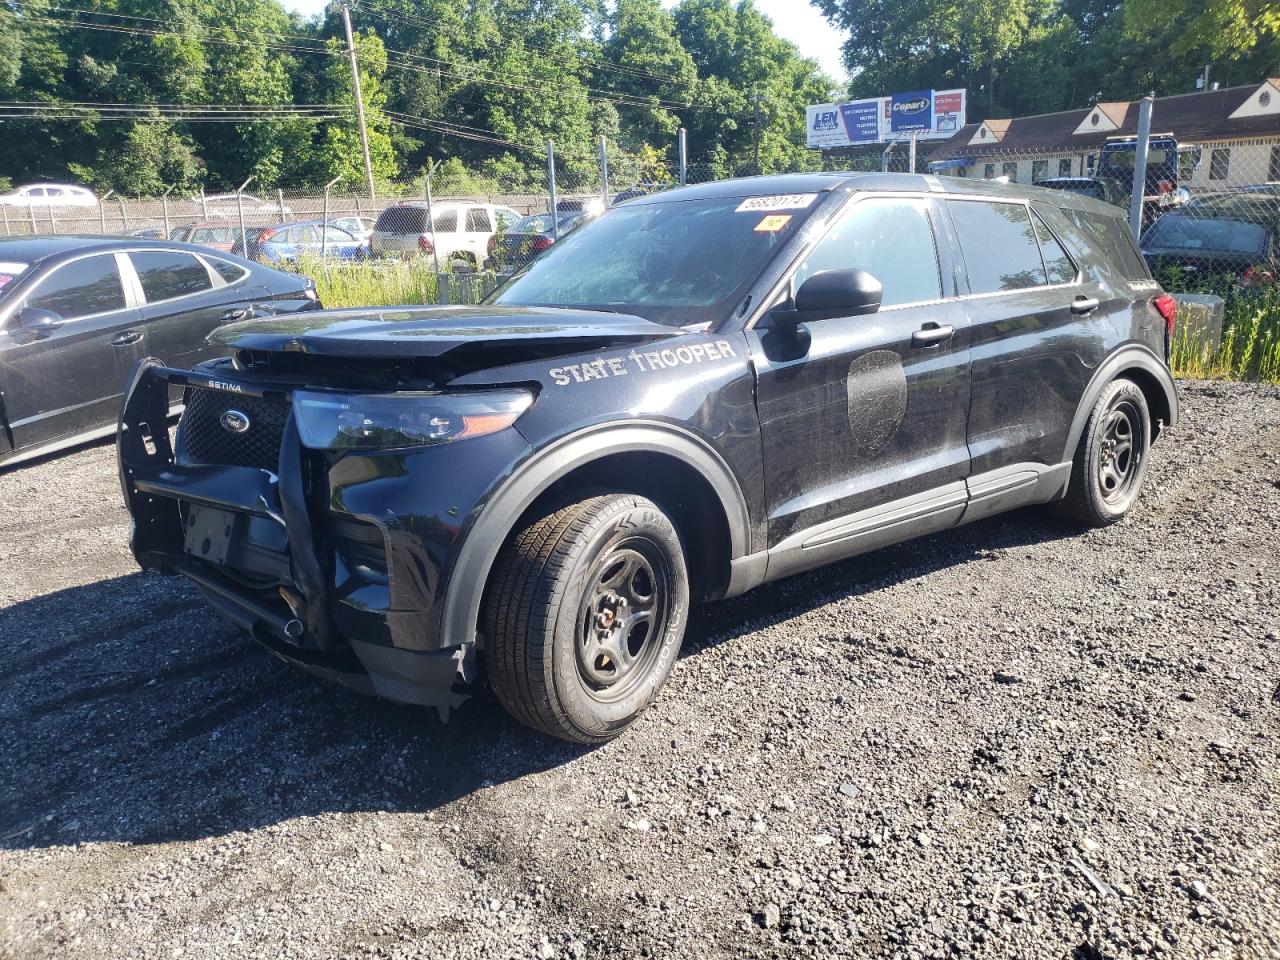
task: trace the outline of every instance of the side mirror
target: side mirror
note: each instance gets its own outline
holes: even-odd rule
[[[832,317],[868,315],[877,312],[881,307],[883,288],[879,280],[867,271],[859,269],[821,271],[805,279],[795,296],[794,308],[801,322]]]
[[[22,309],[17,316],[18,328],[36,340],[47,336],[64,325],[65,319],[55,312],[29,306]]]

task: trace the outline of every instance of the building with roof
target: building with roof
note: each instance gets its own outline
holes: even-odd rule
[[[955,175],[991,179],[1002,175],[1021,183],[1059,176],[1090,176],[1097,165],[1099,151],[1109,137],[1136,136],[1140,101],[1099,103],[1091,108],[1010,119],[991,119],[969,124],[927,154],[932,169]],[[1257,84],[1158,98],[1153,102],[1152,133],[1171,133],[1181,145],[1201,148],[1182,154],[1178,181],[1199,192],[1209,192],[1280,179],[1280,79],[1271,78]]]

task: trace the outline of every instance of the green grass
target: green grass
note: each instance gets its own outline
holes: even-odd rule
[[[1280,289],[1266,288],[1260,290],[1226,291],[1222,339],[1218,349],[1193,337],[1185,324],[1176,324],[1172,347],[1171,366],[1176,377],[1203,379],[1223,379],[1280,383]]]

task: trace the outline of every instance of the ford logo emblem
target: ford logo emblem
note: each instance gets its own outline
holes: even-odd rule
[[[250,418],[244,412],[234,409],[228,409],[221,414],[219,423],[227,431],[234,434],[244,434],[250,429],[251,423]]]

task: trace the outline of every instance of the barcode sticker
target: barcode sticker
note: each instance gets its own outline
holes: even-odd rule
[[[764,212],[805,209],[817,199],[817,194],[805,194],[781,195],[753,197],[743,200],[737,208],[735,212]]]

